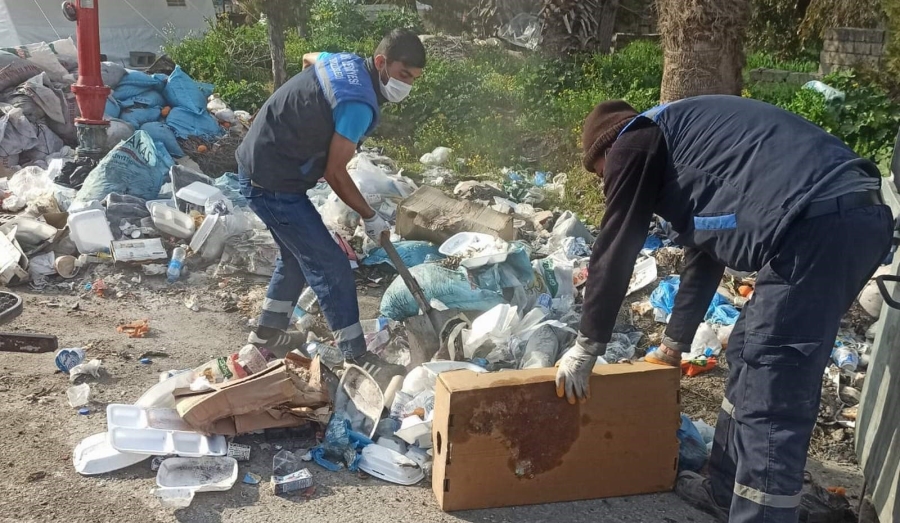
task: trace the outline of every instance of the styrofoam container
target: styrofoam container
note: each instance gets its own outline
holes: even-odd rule
[[[446,240],[439,248],[439,252],[447,256],[457,256],[462,258],[460,265],[467,268],[474,268],[486,265],[501,263],[505,261],[508,255],[509,244],[488,234],[469,232],[461,232]]]
[[[232,488],[238,477],[238,462],[233,458],[225,456],[223,457],[180,458],[168,458],[161,463],[156,478],[158,487],[166,489],[173,488],[186,488],[198,492],[226,491]]]
[[[207,202],[226,199],[224,194],[216,187],[198,181],[190,184],[180,189],[176,193],[176,199],[181,200],[189,204],[201,207],[205,207]]]
[[[150,211],[154,226],[162,232],[178,238],[186,239],[191,237],[195,231],[195,224],[191,216],[167,205],[157,204],[150,207]]]
[[[368,445],[363,449],[359,465],[359,469],[377,478],[404,486],[414,485],[424,479],[425,474],[416,462],[393,450],[379,445]]]
[[[69,215],[67,224],[70,230],[70,235],[79,252],[83,254],[90,254],[100,252],[110,252],[113,237],[105,213],[100,210],[92,209]]]
[[[149,409],[133,405],[112,404],[107,406],[108,441],[116,451],[140,454],[163,455],[173,454],[186,457],[223,456],[227,454],[227,444],[223,435],[208,436],[195,432],[183,421],[175,409]]]
[[[635,265],[633,275],[628,288],[626,296],[636,291],[644,288],[657,280],[658,273],[657,263],[655,257],[647,256],[638,260]]]
[[[152,206],[157,205],[163,205],[174,208],[178,208],[176,204],[170,197],[165,199],[147,200],[146,205],[148,212],[152,212]]]
[[[110,446],[107,437],[107,432],[101,432],[88,437],[81,441],[75,448],[73,452],[73,465],[78,473],[84,475],[93,475],[107,473],[122,469],[145,460],[150,456],[143,454],[121,453]]]
[[[219,216],[218,214],[210,214],[205,217],[203,222],[194,235],[190,243],[190,249],[195,253],[199,252],[210,236],[217,225]]]

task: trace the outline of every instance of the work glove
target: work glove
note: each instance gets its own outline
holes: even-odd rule
[[[594,342],[583,336],[579,336],[574,346],[565,353],[558,363],[558,369],[556,377],[556,387],[557,395],[561,398],[565,395],[569,403],[574,405],[577,398],[583,403],[590,398],[589,381],[593,368],[596,363],[598,356],[605,352],[606,344]]]
[[[382,233],[390,231],[390,227],[387,221],[385,220],[376,212],[370,219],[363,219],[366,235],[377,244],[381,246],[382,238]]]

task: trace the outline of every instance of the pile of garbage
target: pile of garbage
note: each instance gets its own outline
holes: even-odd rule
[[[382,296],[379,317],[362,321],[369,350],[410,369],[404,379],[381,385],[362,369],[346,363],[335,345],[310,333],[307,344],[282,360],[252,345],[193,369],[170,371],[134,405],[111,405],[107,410],[108,431],[88,438],[75,451],[75,467],[83,474],[106,473],[154,456],[165,458],[158,470],[159,497],[169,506],[186,506],[197,491],[230,489],[238,477],[237,461],[249,451],[224,438],[253,432],[319,425],[325,429],[303,452],[279,451],[273,464],[273,489],[278,494],[311,488],[314,479],[307,462],[331,471],[358,470],[397,484],[411,485],[431,473],[435,386],[440,373],[464,369],[478,373],[552,367],[575,342],[594,231],[572,213],[553,207],[565,193],[565,176],[507,171],[504,183],[458,181],[450,196],[433,185],[453,183],[456,173],[445,167],[452,152],[441,148],[422,160],[442,174],[419,186],[389,158],[370,149],[358,153],[347,170],[367,202],[393,226],[391,241],[422,290],[429,307],[452,318],[440,332],[441,350],[420,362],[410,326],[423,309],[402,278],[394,278]],[[91,264],[113,263],[133,265],[145,274],[179,282],[187,271],[210,266],[217,276],[238,273],[271,276],[278,250],[270,232],[248,208],[233,172],[212,178],[173,159],[168,148],[143,128],[121,142],[87,174],[78,190],[56,181],[74,168],[60,159],[20,170],[9,181],[9,191],[25,202],[25,209],[0,227],[1,280],[8,284],[28,281],[38,287],[88,271]],[[730,272],[712,302],[682,368],[690,377],[715,368],[743,304],[753,295],[753,276]],[[678,277],[658,274],[677,250],[665,237],[665,224],[653,223],[627,292],[641,298],[630,306],[633,318],[648,317],[662,326],[669,318],[679,286]],[[394,274],[396,270],[386,250],[367,239],[357,215],[322,181],[307,193],[351,265]],[[694,468],[708,456],[712,428],[685,418],[680,431],[683,468]],[[640,358],[638,348],[647,336],[633,322],[618,324],[602,364]],[[308,332],[317,315],[315,293],[306,288],[294,312],[295,328]],[[61,355],[57,363],[76,380],[95,373],[102,363]],[[69,391],[72,407],[86,408],[91,388],[84,382]],[[121,325],[122,332],[141,337],[148,324]],[[849,373],[844,352],[835,351],[836,364]],[[844,340],[841,347],[864,351],[859,343]],[[230,401],[236,394],[255,402]]]

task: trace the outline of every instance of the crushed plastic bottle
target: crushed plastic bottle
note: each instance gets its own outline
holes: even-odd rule
[[[183,266],[186,255],[186,250],[180,246],[174,249],[171,260],[168,266],[167,273],[167,279],[169,283],[173,283],[180,279]]]
[[[295,307],[292,315],[291,322],[297,330],[305,332],[310,330],[315,319],[316,306],[317,302],[317,296],[311,287],[307,286],[301,294]]]
[[[343,363],[344,359],[343,354],[338,348],[331,345],[316,341],[313,341],[306,344],[304,348],[311,358],[317,355],[319,356],[322,363],[329,367],[332,367]]]
[[[834,349],[832,353],[832,358],[835,364],[845,372],[855,372],[858,368],[860,359],[858,354],[855,349],[845,346],[839,346]]]

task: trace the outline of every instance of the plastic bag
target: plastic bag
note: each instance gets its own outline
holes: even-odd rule
[[[665,278],[651,294],[650,303],[657,311],[657,319],[666,323],[672,312],[678,290],[680,286],[680,276],[674,275]],[[715,323],[726,325],[734,325],[740,313],[732,306],[728,300],[720,294],[716,293],[708,307],[705,320]]]
[[[240,183],[238,179],[238,174],[227,172],[215,179],[213,185],[221,191],[225,197],[229,199],[235,206],[242,207],[248,207],[248,200],[240,193]]]
[[[722,345],[715,331],[706,323],[701,323],[698,328],[692,342],[690,353],[683,353],[682,360],[692,360],[701,357],[717,356],[722,351]]]
[[[22,110],[8,104],[0,103],[0,139],[0,156],[8,156],[17,155],[38,146],[37,129],[25,116]]]
[[[68,72],[60,63],[55,54],[46,42],[40,42],[4,49],[27,60],[39,68],[47,73],[50,79],[56,82],[61,82]]]
[[[271,276],[274,271],[275,262],[280,252],[278,247],[269,231],[255,229],[232,238],[226,245],[220,262],[215,273],[216,277],[223,275],[229,275],[244,272],[264,276]]]
[[[686,470],[697,472],[703,468],[709,456],[706,444],[702,436],[691,420],[686,415],[681,414],[681,425],[676,434],[679,441],[679,459],[678,466],[679,472]]]
[[[159,120],[161,115],[161,111],[159,107],[149,107],[145,108],[133,107],[132,108],[123,110],[120,116],[122,120],[126,121],[136,129],[139,129],[143,124]]]
[[[29,203],[33,202],[48,194],[51,195],[54,193],[54,184],[45,170],[33,166],[29,166],[19,171],[9,179],[9,189],[15,194]]]
[[[207,97],[212,94],[213,86],[195,81],[177,65],[169,77],[164,89],[165,99],[172,108],[182,107],[194,113],[198,113],[206,112],[207,106]]]
[[[0,50],[0,92],[4,91],[17,86],[26,80],[40,74],[42,70],[34,64],[11,53]]]
[[[184,139],[195,136],[210,140],[215,139],[223,135],[225,131],[219,124],[217,120],[204,109],[201,113],[194,112],[182,107],[174,107],[170,112],[166,119],[166,123],[175,133],[178,138]]]
[[[107,146],[111,149],[115,148],[119,143],[130,138],[135,133],[136,129],[129,123],[123,120],[112,118],[109,126],[107,129]]]
[[[104,116],[108,118],[118,118],[121,113],[121,107],[118,102],[111,96],[109,96],[106,101],[104,112]]]
[[[115,89],[119,84],[125,75],[127,70],[120,64],[113,62],[106,62],[101,62],[101,76],[105,85],[111,89]]]
[[[117,99],[122,108],[132,107],[137,104],[149,107],[157,107],[161,108],[167,105],[165,97],[159,92],[153,89],[149,89],[138,94],[127,98]]]
[[[555,223],[548,244],[548,248],[550,252],[554,252],[562,247],[565,240],[570,237],[583,238],[586,244],[589,246],[593,245],[594,238],[587,226],[571,211],[564,211]]]
[[[536,330],[530,337],[525,348],[525,353],[520,366],[521,369],[538,368],[544,368],[551,367],[555,364],[559,350],[559,338],[550,325],[544,325]]]
[[[76,201],[84,202],[92,200],[101,200],[111,193],[129,194],[147,200],[157,198],[166,174],[174,162],[164,148],[158,146],[145,131],[137,131],[133,136],[119,144],[105,156],[87,177],[77,196]]]
[[[52,131],[62,138],[67,145],[77,145],[77,133],[75,121],[80,116],[80,112],[75,95],[69,91],[62,92],[57,91],[61,98],[61,105],[65,118],[65,122],[58,122],[50,119],[46,122]]]
[[[575,288],[573,278],[573,267],[571,263],[556,257],[549,257],[539,260],[533,260],[532,265],[533,269],[543,280],[546,287],[546,291],[552,298],[559,299],[562,307],[566,312],[574,304]],[[566,303],[572,303],[566,309],[565,305]]]
[[[49,77],[46,73],[42,73],[29,79],[20,86],[19,91],[30,96],[41,109],[47,117],[56,122],[65,123],[67,117],[64,111],[64,98],[61,91],[53,88]]]
[[[420,163],[427,166],[437,166],[445,164],[449,159],[452,150],[446,147],[436,147],[431,153],[427,153],[420,158]]]
[[[643,335],[640,331],[633,331],[628,333],[616,332],[612,333],[610,342],[607,345],[606,352],[604,359],[611,363],[615,363],[621,360],[632,360],[635,355],[636,347]]]
[[[65,146],[61,138],[54,133],[49,127],[44,124],[40,123],[36,125],[38,144],[25,154],[30,161],[41,160],[45,160],[50,155],[60,152]]]
[[[172,130],[165,123],[153,121],[141,125],[140,129],[148,133],[154,141],[162,143],[171,156],[178,158],[183,157],[184,153],[179,144]]]
[[[420,265],[425,262],[429,256],[436,260],[445,258],[438,250],[438,246],[426,241],[400,241],[393,244],[399,256],[407,267],[412,267]],[[393,264],[382,247],[378,247],[370,252],[367,257],[363,260],[362,265],[367,266],[372,266],[385,263],[393,266]]]
[[[446,269],[435,264],[424,264],[410,269],[411,274],[417,279],[428,301],[438,300],[449,308],[458,308],[464,310],[485,311],[503,303],[502,296],[498,293],[481,289],[470,284],[465,269],[452,270]],[[401,278],[396,278],[388,288],[382,298],[380,309],[381,315],[396,321],[401,321],[419,313],[419,307]]]

